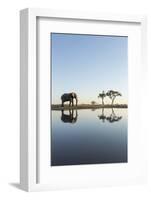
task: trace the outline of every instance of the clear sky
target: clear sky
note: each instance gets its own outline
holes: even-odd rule
[[[118,36],[85,35],[79,34],[71,34],[51,33],[50,37],[51,43],[51,53],[52,57],[51,61],[52,75],[52,103],[54,104],[61,103],[60,97],[64,93],[72,92],[76,92],[78,96],[78,103],[91,103],[91,101],[101,102],[101,99],[98,99],[98,94],[104,90],[106,91],[111,89],[116,90],[122,93],[122,97],[117,97],[117,101],[116,99],[115,102],[122,103],[127,103],[128,91],[128,37]],[[110,103],[110,98],[109,100],[107,96],[105,102]]]

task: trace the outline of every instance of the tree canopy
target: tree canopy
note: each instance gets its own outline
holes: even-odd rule
[[[118,96],[122,96],[122,94],[120,92],[112,90],[110,90],[106,93],[106,97],[107,96],[112,100],[112,104],[113,104],[116,97]]]

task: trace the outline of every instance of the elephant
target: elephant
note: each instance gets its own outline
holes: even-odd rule
[[[73,108],[72,110],[69,110],[69,114],[64,114],[64,110],[61,111],[61,120],[65,123],[73,123],[71,124],[76,123],[78,115],[77,110],[74,112]]]
[[[71,93],[66,93],[61,96],[62,106],[63,108],[64,106],[64,102],[69,102],[69,106],[71,106],[71,103],[73,107],[74,105],[74,98],[76,101],[76,107],[78,102],[77,94],[73,92]]]

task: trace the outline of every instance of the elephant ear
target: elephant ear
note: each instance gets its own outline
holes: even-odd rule
[[[72,92],[72,97],[74,98],[75,97],[75,93]]]

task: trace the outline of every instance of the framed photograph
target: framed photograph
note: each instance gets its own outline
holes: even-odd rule
[[[25,9],[20,12],[20,31],[21,35],[20,40],[21,47],[20,52],[20,120],[20,181],[22,189],[30,191],[62,189],[88,187],[94,187],[114,185],[124,185],[141,183],[145,183],[147,175],[146,170],[146,133],[143,131],[145,126],[142,120],[143,111],[142,110],[143,101],[141,95],[145,88],[146,54],[146,16],[140,16],[104,15],[97,13],[88,13],[60,12],[44,9]]]

